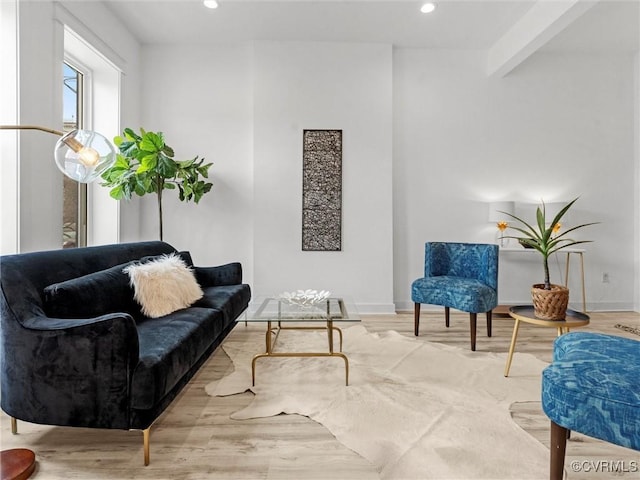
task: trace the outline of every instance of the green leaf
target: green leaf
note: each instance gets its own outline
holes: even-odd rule
[[[135,142],[140,140],[140,137],[130,128],[125,128],[123,132],[126,139],[135,143]]]
[[[139,185],[141,189],[148,193],[153,193],[152,180],[150,176],[148,175],[142,175],[136,177],[136,181],[138,185]]]
[[[538,228],[541,235],[542,236],[543,235],[545,230],[545,225],[544,204],[543,202],[542,210],[539,206],[536,211],[536,216]]]
[[[120,200],[124,198],[124,190],[122,185],[121,185],[114,188],[110,191],[110,196],[116,200]]]
[[[561,219],[564,215],[569,209],[578,199],[580,197],[577,197],[560,210],[554,219],[552,220],[550,228],[553,229],[553,228]]]
[[[142,183],[138,182],[135,183],[134,189],[135,193],[139,196],[144,196],[144,194],[149,193]]]
[[[140,142],[140,149],[149,152],[161,152],[165,146],[163,138],[161,133],[157,134],[153,132],[147,132],[142,138]]]
[[[141,159],[140,165],[136,171],[137,175],[145,172],[150,171],[155,169],[158,162],[158,158],[157,154],[148,154]]]
[[[120,136],[115,137],[114,142],[120,151],[113,165],[102,173],[101,177],[103,181],[102,185],[111,188],[110,195],[114,198],[120,199],[125,198],[129,200],[134,193],[140,196],[152,193],[161,194],[159,190],[178,190],[179,201],[187,201],[194,200],[197,204],[204,195],[212,190],[212,183],[204,181],[208,176],[208,172],[212,164],[204,164],[204,160],[197,156],[192,159],[178,162],[173,159],[174,151],[170,146],[166,145],[163,133],[147,131],[143,128],[139,128],[140,136],[132,128],[125,128]]]
[[[169,157],[173,157],[172,158],[175,156],[174,151],[172,148],[165,144],[164,148],[162,150],[163,153]]]
[[[125,141],[120,145],[119,149],[121,153],[129,158],[135,158],[137,155],[139,151],[137,144],[135,142]]]
[[[195,159],[191,159],[193,160],[178,161],[176,162],[179,167],[183,169],[187,169],[192,166],[195,162]]]
[[[208,164],[200,166],[197,169],[198,173],[202,176],[206,178],[208,178],[208,172],[209,168],[213,165],[212,163],[208,163]]]
[[[130,167],[130,163],[129,159],[125,156],[121,154],[118,154],[116,158],[116,162],[114,164],[112,168],[125,169],[129,169]]]
[[[160,176],[166,178],[171,178],[175,177],[178,169],[176,162],[172,159],[161,153],[158,156],[157,167],[157,171]]]

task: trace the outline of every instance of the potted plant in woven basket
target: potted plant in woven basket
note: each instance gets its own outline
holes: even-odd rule
[[[516,238],[523,247],[536,249],[542,255],[544,272],[544,284],[533,284],[531,292],[536,317],[548,320],[561,320],[565,318],[569,296],[569,290],[562,285],[551,284],[548,263],[549,256],[565,248],[590,241],[586,240],[574,240],[567,237],[569,233],[581,228],[598,223],[596,222],[582,224],[568,229],[561,233],[561,219],[578,199],[576,198],[563,207],[551,221],[547,223],[544,200],[536,211],[536,226],[531,225],[520,218],[507,212],[501,212],[507,214],[522,225],[509,227],[524,235],[523,237],[511,236],[505,238]]]

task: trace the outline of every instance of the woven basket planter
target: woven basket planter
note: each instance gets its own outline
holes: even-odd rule
[[[565,318],[569,297],[569,289],[563,286],[552,284],[550,290],[544,290],[544,284],[534,284],[531,290],[535,316],[541,319],[548,320],[564,320]]]

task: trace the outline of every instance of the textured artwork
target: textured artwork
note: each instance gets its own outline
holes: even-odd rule
[[[342,130],[303,130],[303,170],[302,251],[341,251],[341,213],[342,191]]]

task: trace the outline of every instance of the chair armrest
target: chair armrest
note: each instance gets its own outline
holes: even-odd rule
[[[114,313],[90,319],[59,319],[40,316],[26,319],[20,328],[14,321],[10,332],[3,332],[2,345],[5,351],[2,379],[2,408],[9,414],[23,420],[44,424],[106,428],[129,428],[131,377],[138,362],[139,348],[137,329],[133,317],[124,313]]]
[[[242,267],[240,263],[236,262],[224,265],[211,267],[194,267],[194,269],[198,283],[203,287],[208,287],[228,285],[237,285],[242,283]]]

